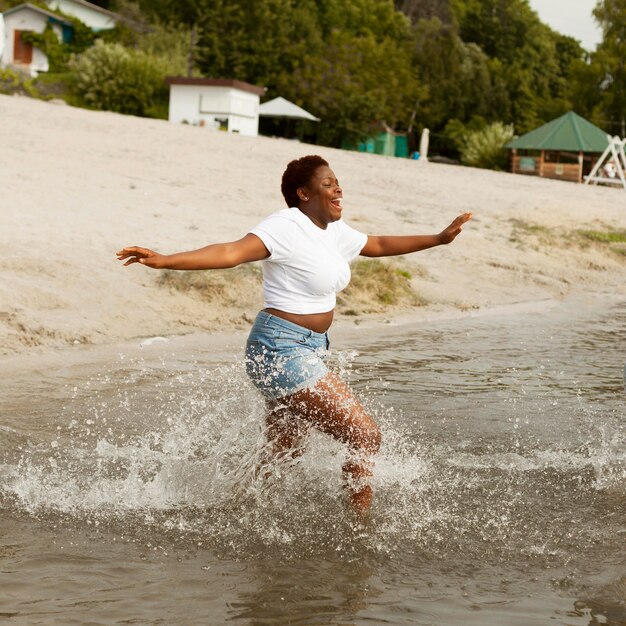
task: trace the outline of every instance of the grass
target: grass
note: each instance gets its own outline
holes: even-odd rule
[[[355,262],[352,267],[352,279],[350,285],[338,295],[338,308],[346,315],[357,315],[361,313],[381,312],[389,307],[402,305],[417,306],[425,304],[425,300],[418,295],[411,287],[411,273],[406,269],[392,262],[383,262],[377,259],[366,259]]]
[[[534,224],[515,218],[510,220],[512,227],[512,231],[509,240],[516,243],[521,243],[522,239],[529,236],[532,236],[539,239],[543,242],[549,242],[554,238],[555,234],[550,228],[539,224]]]
[[[10,68],[0,68],[0,93],[7,95],[23,95],[42,100],[50,100],[54,99],[63,100],[74,106],[82,106],[81,102],[72,94],[70,89],[71,73],[61,73],[43,72],[34,78],[24,72]]]
[[[626,243],[626,231],[611,231],[583,230],[579,230],[578,233],[583,237],[592,241],[603,243]]]
[[[261,269],[258,265],[249,264],[226,270],[216,270],[199,272],[181,272],[170,270],[165,270],[158,275],[157,284],[179,292],[195,295],[205,300],[225,306],[245,308],[260,305],[261,297],[262,274]]]
[[[352,279],[350,285],[337,296],[338,309],[345,315],[356,315],[381,312],[393,306],[419,306],[427,303],[411,287],[412,273],[395,262],[382,262],[376,259],[358,260],[352,267]],[[252,309],[260,307],[262,290],[262,274],[260,266],[255,264],[247,264],[233,269],[198,272],[181,272],[166,270],[160,273],[157,278],[157,284],[175,291],[195,296],[221,306],[245,309]]]
[[[605,231],[593,230],[580,230],[576,233],[586,241],[608,246],[611,251],[621,256],[626,257],[626,231],[610,230]]]
[[[545,226],[531,223],[517,219],[511,219],[512,231],[509,240],[523,247],[524,243],[529,243],[533,249],[538,250],[540,245],[558,246],[564,243],[574,244],[584,248],[594,243],[607,246],[610,252],[626,257],[626,231],[614,230],[580,230],[563,233],[559,233]]]

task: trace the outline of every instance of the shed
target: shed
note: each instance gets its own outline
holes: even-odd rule
[[[78,19],[94,31],[100,31],[114,28],[119,20],[120,16],[86,0],[48,0],[46,4],[50,9],[60,11],[65,14],[74,17]]]
[[[7,10],[3,13],[4,23],[4,43],[2,57],[2,65],[14,65],[28,71],[33,74],[48,71],[49,67],[48,57],[44,52],[22,39],[22,33],[27,32],[43,33],[48,23],[61,41],[70,41],[73,27],[71,22],[52,12],[29,3],[25,3]]]
[[[166,80],[170,87],[169,112],[168,118],[170,122],[187,123],[252,136],[258,135],[259,110],[260,96],[265,93],[265,88],[234,79],[218,79],[183,77],[168,77]]]
[[[340,147],[343,149],[389,156],[405,158],[409,156],[408,145],[408,136],[406,132],[396,132],[384,122],[378,122],[372,130],[372,134],[356,144],[352,141],[343,139]]]
[[[584,178],[593,168],[598,159],[608,146],[610,139],[607,133],[571,110],[562,116],[508,143],[505,147],[512,151],[512,173],[534,175],[548,178],[582,182]]]

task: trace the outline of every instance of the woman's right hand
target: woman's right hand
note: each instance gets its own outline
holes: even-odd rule
[[[123,266],[127,266],[133,263],[139,263],[155,269],[160,268],[164,266],[163,260],[165,256],[146,248],[133,246],[123,248],[122,250],[116,253],[118,260],[121,261],[127,259]]]

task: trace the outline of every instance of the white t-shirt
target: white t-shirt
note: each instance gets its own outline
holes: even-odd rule
[[[355,230],[340,220],[329,224],[325,230],[320,228],[296,207],[279,210],[249,231],[260,238],[270,253],[270,257],[263,261],[263,273],[264,307],[296,314],[307,314],[331,311],[336,305],[336,294],[348,285],[351,275],[349,264],[360,252],[367,242],[367,235]]]

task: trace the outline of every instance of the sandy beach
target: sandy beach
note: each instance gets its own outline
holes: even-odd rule
[[[467,168],[340,151],[278,139],[245,137],[160,121],[85,110],[19,97],[0,96],[0,181],[0,201],[2,260],[0,267],[0,355],[128,341],[147,337],[244,329],[262,303],[260,290],[236,277],[225,296],[207,299],[192,290],[185,294],[158,283],[159,273],[137,266],[122,269],[114,253],[125,245],[142,245],[166,253],[239,238],[265,216],[283,207],[279,180],[288,160],[314,152],[327,158],[340,179],[344,193],[344,220],[369,234],[436,233],[460,212],[471,211],[475,217],[453,245],[415,254],[395,262],[411,274],[411,285],[425,304],[418,307],[399,306],[338,318],[338,328],[352,328],[358,323],[408,319],[412,321],[438,315],[466,315],[506,305],[557,299],[578,292],[626,294],[626,257],[605,244],[592,242],[577,234],[581,230],[609,231],[626,229],[626,195],[621,191]]]

